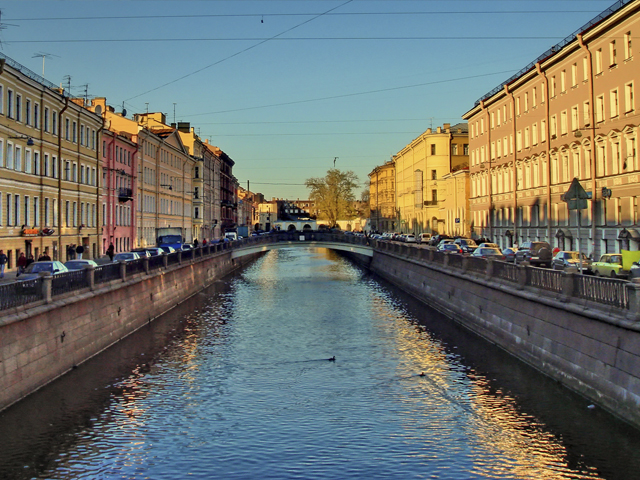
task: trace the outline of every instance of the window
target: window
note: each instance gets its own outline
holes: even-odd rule
[[[57,136],[59,132],[58,131],[58,115],[56,111],[53,111],[52,116],[52,133]]]
[[[532,145],[534,145],[534,146],[538,144],[538,128],[537,123],[534,123],[532,126],[531,133],[532,131]]]
[[[0,139],[0,167],[4,167],[4,143],[3,139]]]
[[[578,76],[577,69],[578,71],[577,63],[574,63],[572,66],[571,73],[571,77],[572,85],[573,87],[577,86],[578,82],[577,77]]]
[[[458,144],[452,144],[451,147],[451,154],[455,156],[456,155],[458,155]]]
[[[7,226],[11,226],[12,224],[12,195],[7,193],[6,198],[6,218]]]
[[[21,220],[20,211],[20,196],[18,195],[14,195],[14,217],[13,226],[17,226],[21,225],[20,218]]]
[[[467,144],[463,144],[463,155],[469,155],[469,145]]]
[[[529,93],[527,92],[525,92],[524,97],[524,110],[526,113],[529,109]]]
[[[532,106],[534,109],[537,105],[537,87],[533,87],[532,92]]]
[[[35,102],[34,107],[34,128],[39,129],[40,127],[40,113],[39,104]]]
[[[7,92],[7,117],[9,118],[13,118],[13,111],[14,107],[13,106],[13,91],[9,89]]]
[[[31,224],[30,213],[30,197],[25,195],[24,200],[24,224],[28,226],[29,225]]]
[[[65,140],[69,140],[70,138],[70,121],[69,119],[65,119]]]
[[[44,126],[44,130],[45,132],[49,132],[49,109],[48,107],[44,107],[44,120],[43,118]]]
[[[21,122],[22,120],[22,96],[18,94],[16,94],[16,121]]]
[[[517,151],[521,151],[522,147],[522,132],[523,131],[519,130],[516,135],[516,147]]]
[[[4,114],[4,89],[2,85],[0,85],[0,114]],[[1,207],[0,210],[1,212]]]
[[[85,129],[84,125],[81,125],[80,128],[80,144],[83,145],[84,145],[84,133]]]
[[[596,98],[596,122],[600,122],[604,121],[604,111],[605,113],[604,97],[605,96],[601,95]]]
[[[71,202],[67,201],[65,203],[65,223],[66,227],[70,227],[70,220],[71,214],[70,207],[70,203]]]
[[[573,107],[572,106],[571,115],[571,131],[575,131],[579,129],[579,116],[578,107],[577,105]]]
[[[500,126],[501,122],[501,111],[499,108],[497,111],[497,125]]]
[[[529,132],[529,127],[526,127],[524,131],[524,148],[529,148],[530,145],[529,142],[530,137]]]
[[[551,139],[552,139],[556,138],[557,134],[557,119],[555,115],[550,118],[550,133]]]
[[[602,56],[602,49],[598,49],[595,53],[595,73],[596,75],[602,73],[603,69]]]
[[[624,34],[625,59],[626,60],[631,59],[632,55],[632,42],[631,33],[630,31]]]
[[[56,156],[52,156],[52,168],[51,170],[53,179],[54,178],[58,178],[58,163],[57,158]]]
[[[32,172],[32,154],[31,150],[27,149],[25,151],[25,173],[31,174]]]
[[[616,40],[612,40],[609,45],[610,61],[610,67],[617,65],[617,63]]]
[[[433,180],[437,180],[437,171],[434,169],[432,169],[431,172],[431,179]]]
[[[542,119],[544,120],[541,120],[540,133],[540,140],[541,142],[545,142],[546,140],[546,132],[547,134],[546,128],[547,128],[546,124],[546,120]]]
[[[587,82],[589,77],[589,63],[588,58],[586,55],[583,59],[583,82]]]
[[[590,105],[589,101],[587,101],[583,103],[583,120],[585,127],[590,126],[591,122],[591,118]]]
[[[73,121],[72,134],[72,141],[73,143],[77,143],[77,122],[75,121]]]
[[[516,116],[520,115],[520,106],[521,102],[520,101],[520,97],[518,97],[517,99],[516,97],[515,110],[516,110],[515,112]]]
[[[22,171],[22,149],[20,146],[16,146],[15,149],[15,170],[18,171]]]
[[[566,110],[565,110],[561,112],[560,131],[561,135],[566,135],[568,132],[568,114]]]
[[[431,144],[431,155],[436,155],[436,146],[435,144]]]
[[[78,167],[77,163],[74,162],[73,165],[73,172],[72,181],[74,182],[78,182]]]
[[[610,91],[610,117],[613,118],[617,117],[619,114],[618,93],[618,89],[613,89],[615,90]]]
[[[47,226],[51,225],[50,221],[50,217],[49,202],[50,204],[49,198],[45,198],[44,201],[44,222],[45,226]]]
[[[561,73],[560,79],[561,93],[565,93],[566,91],[566,70],[562,70]]]
[[[556,80],[555,76],[552,76],[550,80],[549,89],[550,87],[550,97],[555,97],[556,93]]]
[[[633,81],[625,85],[625,113],[633,112],[635,108],[634,107],[634,88]]]
[[[26,125],[31,125],[31,100],[27,99],[26,101],[25,108],[25,121]]]

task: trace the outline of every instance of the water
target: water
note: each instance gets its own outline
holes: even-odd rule
[[[590,402],[571,393],[429,309],[326,250],[291,249],[270,252],[251,267],[217,284],[127,340],[0,415],[0,479],[456,479],[640,479],[640,433],[600,410],[587,408]]]

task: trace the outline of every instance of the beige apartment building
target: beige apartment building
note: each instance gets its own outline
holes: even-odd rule
[[[370,182],[369,193],[370,223],[370,229],[381,233],[388,232],[393,232],[395,229],[396,213],[395,202],[395,162],[392,160],[383,165],[375,167],[369,175]]]
[[[99,218],[101,166],[98,148],[103,119],[82,107],[82,100],[72,99],[67,93],[8,57],[0,54],[0,172],[0,247],[9,258],[9,268],[15,268],[15,262],[21,252],[36,259],[45,252],[54,260],[66,261],[68,246],[83,245],[86,259],[99,256],[99,244],[102,233]]]
[[[433,130],[428,129],[392,158],[395,164],[396,206],[396,218],[393,230],[418,234],[425,232],[432,233],[444,233],[446,218],[442,216],[441,208],[446,189],[443,177],[452,172],[468,166],[468,128],[466,122],[454,126],[447,123]]]
[[[578,250],[578,238],[582,239],[580,249],[594,255],[626,249],[639,250],[638,209],[640,166],[638,159],[638,117],[635,107],[635,87],[640,81],[637,46],[633,44],[640,34],[640,0],[620,1],[534,61],[514,76],[483,97],[463,116],[470,126],[470,168],[472,229],[477,236],[489,236],[503,247],[528,240],[544,240],[562,249]],[[575,177],[590,196],[585,210],[569,210],[562,197]]]

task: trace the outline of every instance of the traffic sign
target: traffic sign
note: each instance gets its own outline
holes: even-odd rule
[[[561,199],[566,202],[569,210],[580,210],[588,208],[587,199],[591,198],[590,194],[586,192],[579,182],[577,178],[574,178],[569,188],[565,194],[561,195]]]

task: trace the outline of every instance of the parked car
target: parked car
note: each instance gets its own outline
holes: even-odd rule
[[[490,243],[484,242],[486,243],[480,243],[478,246],[478,248],[496,248],[500,249],[499,245],[498,245],[494,243]]]
[[[26,267],[25,271],[18,277],[21,280],[28,280],[37,279],[40,275],[41,272],[48,272],[53,275],[64,273],[68,272],[68,270],[62,262],[56,261],[39,261],[32,263]]]
[[[505,260],[505,257],[499,248],[485,247],[477,247],[471,255],[473,257],[478,257],[488,259],[486,258],[491,258],[497,260]]]
[[[122,253],[117,253],[114,257],[114,262],[118,262],[121,260],[130,261],[137,260],[141,258],[139,254],[136,252],[120,252]]]
[[[444,252],[462,254],[464,253],[460,246],[452,242],[447,242],[449,243],[443,243],[437,247],[437,251]]]
[[[404,241],[407,243],[417,243],[416,240],[416,238],[414,234],[406,234],[404,238]]]
[[[77,270],[81,270],[85,268],[85,266],[91,266],[96,267],[98,266],[96,262],[92,260],[86,259],[78,259],[74,260],[71,260],[64,263],[64,265],[67,269],[69,271]]]
[[[638,262],[634,262],[631,267],[629,275],[629,279],[631,279],[640,278],[640,263]]]
[[[432,237],[430,233],[423,233],[419,234],[416,240],[419,244],[425,243],[429,243],[429,242],[431,238]]]
[[[438,246],[443,239],[450,239],[449,235],[443,234],[438,234],[434,236],[433,235],[429,243],[432,246]]]
[[[162,255],[164,253],[164,249],[159,247],[149,247],[145,249],[151,257],[154,256]],[[172,248],[170,247],[169,247],[167,248]]]
[[[598,262],[593,262],[591,267],[594,275],[614,278],[619,277],[627,277],[629,273],[623,270],[622,259],[622,254],[602,254]]]
[[[454,244],[454,240],[449,238],[444,238],[446,239],[442,239],[437,245],[437,250],[439,250],[440,251],[442,246],[446,244]]]
[[[515,257],[518,250],[518,248],[516,247],[509,247],[505,249],[502,252],[505,257],[505,261],[510,262],[515,262]]]
[[[544,266],[549,267],[552,259],[552,249],[548,242],[533,241],[535,242],[528,241],[523,243],[519,248],[515,256],[515,263],[527,262],[531,265],[536,266]]]
[[[163,251],[168,254],[173,253],[176,251],[173,247],[165,245],[157,248],[164,250]]]
[[[459,245],[462,250],[466,253],[472,253],[478,246],[474,240],[473,239],[463,238],[458,238],[454,240],[455,244]]]
[[[581,255],[576,251],[560,251],[552,258],[551,268],[555,270],[563,270],[569,267],[575,267],[580,269],[580,257],[582,260],[582,271],[591,272],[592,261],[583,253]]]
[[[139,257],[150,257],[151,255],[147,248],[136,248],[131,251],[137,253],[141,256]]]

